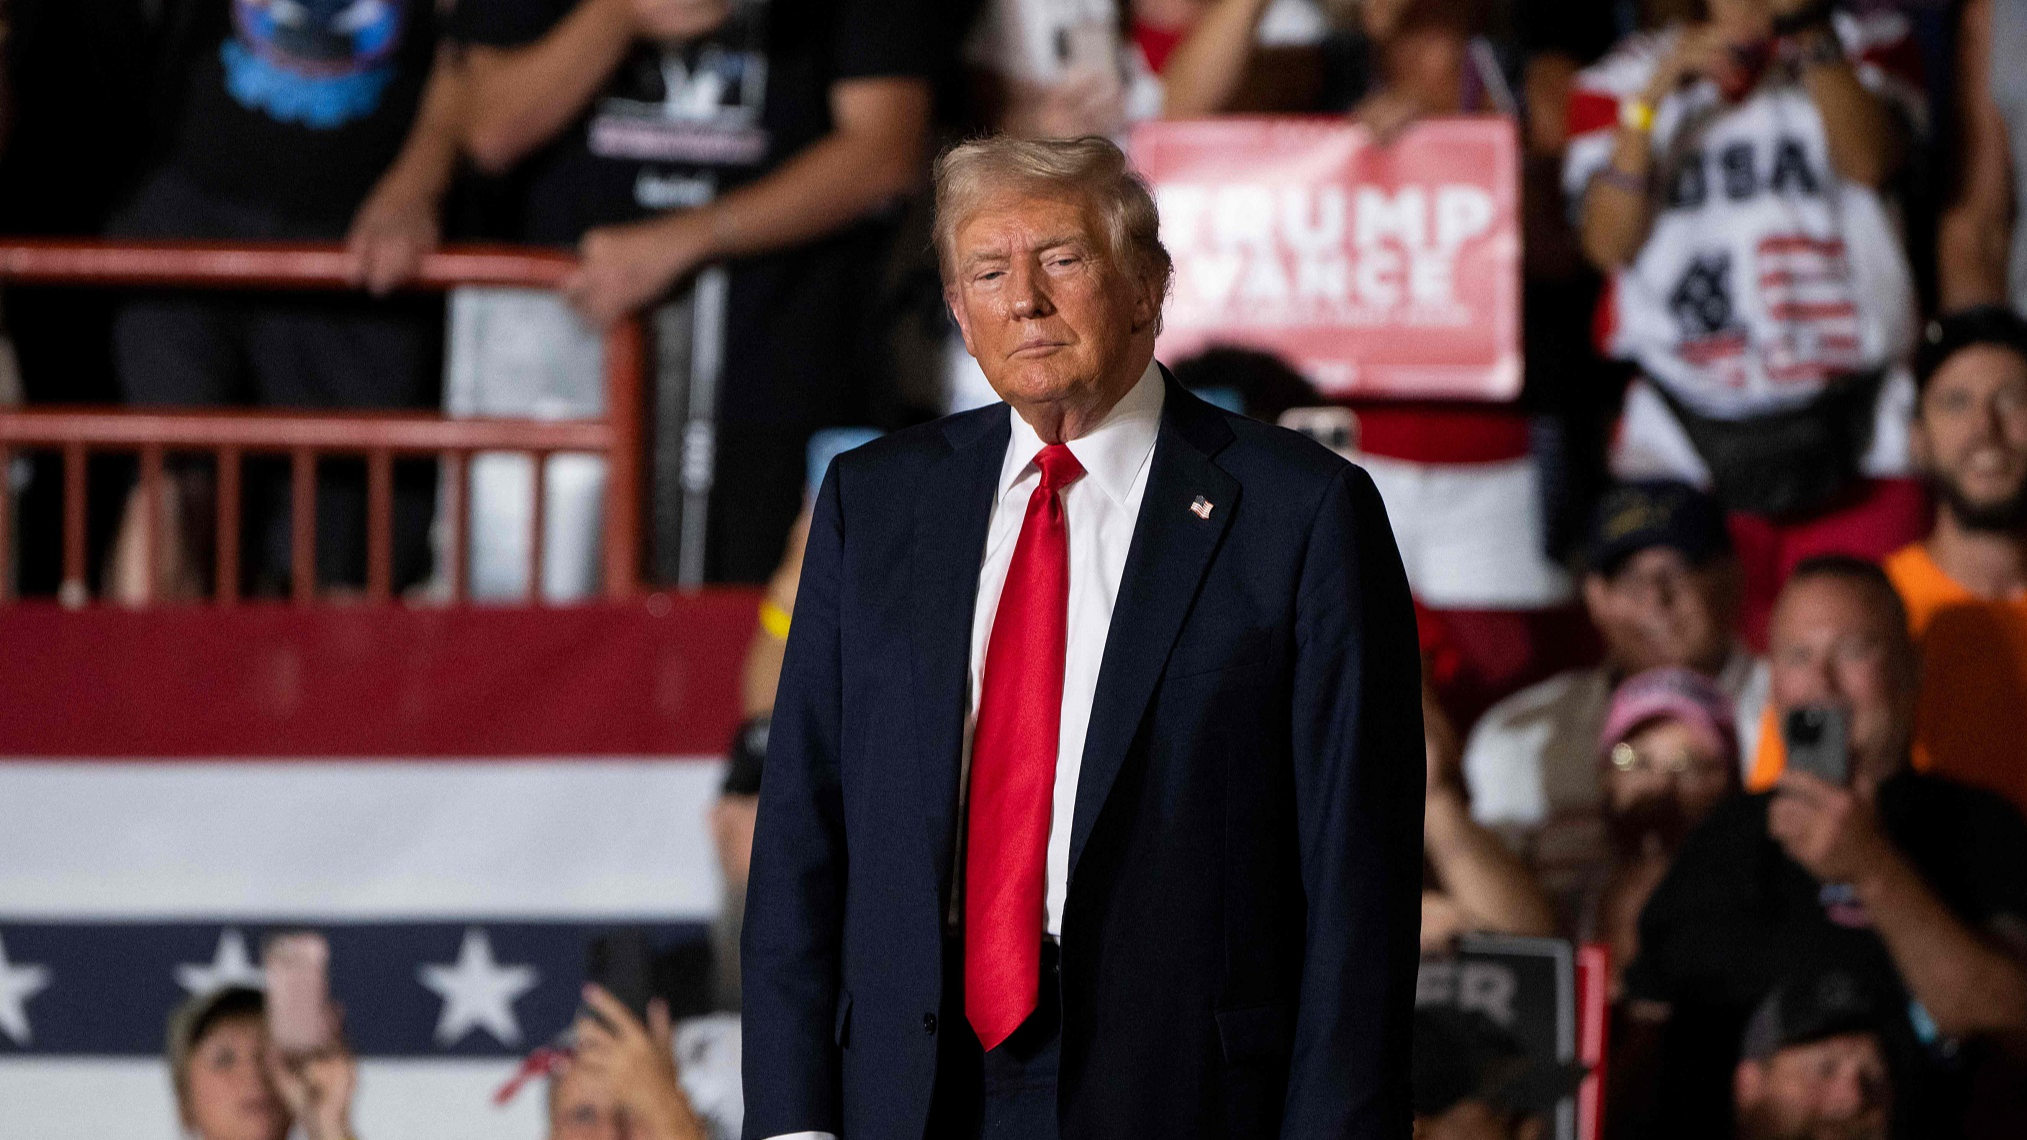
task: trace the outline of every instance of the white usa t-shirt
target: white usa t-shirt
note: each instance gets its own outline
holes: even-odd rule
[[[1747,419],[1804,404],[1838,375],[1891,367],[1913,344],[1916,300],[1899,227],[1878,192],[1840,177],[1831,164],[1822,117],[1793,67],[1776,60],[1750,95],[1733,105],[1709,79],[1699,79],[1665,96],[1656,108],[1652,140],[1656,210],[1648,239],[1633,262],[1614,273],[1599,325],[1603,351],[1631,361],[1689,407],[1714,418]],[[1621,101],[1639,96],[1680,33],[1674,29],[1631,38],[1579,76],[1571,104],[1571,137],[1563,181],[1571,203],[1579,203],[1594,176],[1610,162]],[[1895,71],[1911,51],[1904,21],[1892,14],[1860,20],[1840,14],[1835,27],[1864,84],[1889,99],[1917,131],[1924,126],[1919,90]]]

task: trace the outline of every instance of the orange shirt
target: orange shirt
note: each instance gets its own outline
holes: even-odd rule
[[[1908,608],[1911,631],[1922,657],[1922,681],[1916,720],[1914,767],[1999,792],[2027,812],[2027,597],[1992,602],[1979,599],[1940,570],[1922,543],[1914,543],[1891,555],[1883,565]],[[1758,791],[1775,783],[1784,765],[1785,757],[1771,703],[1763,720],[1750,787]]]

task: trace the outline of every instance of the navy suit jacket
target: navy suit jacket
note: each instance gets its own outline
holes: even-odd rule
[[[1064,1138],[1407,1138],[1409,1030],[1416,965],[1424,775],[1417,645],[1408,588],[1381,502],[1366,473],[1301,435],[1219,411],[1168,379],[1165,410],[1103,657],[1076,796],[1060,957],[1063,1000],[1059,1116]],[[743,933],[745,1136],[818,1130],[857,1140],[924,1136],[944,1035],[969,1032],[944,961],[974,605],[988,519],[1010,432],[1009,409],[999,404],[889,436],[837,458],[816,500],[763,778]],[[1214,505],[1207,519],[1189,509],[1199,495]]]

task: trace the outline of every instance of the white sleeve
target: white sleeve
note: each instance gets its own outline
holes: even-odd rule
[[[765,1140],[838,1140],[833,1134],[825,1132],[806,1131],[767,1138]]]
[[[1471,732],[1461,762],[1474,820],[1488,826],[1536,827],[1545,822],[1548,812],[1541,771],[1540,741],[1513,722],[1523,719],[1511,702],[1531,691],[1525,690],[1488,710]]]

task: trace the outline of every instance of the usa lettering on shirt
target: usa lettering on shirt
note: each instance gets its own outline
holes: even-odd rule
[[[1602,351],[1636,362],[1648,376],[1704,415],[1741,420],[1803,404],[1841,375],[1887,367],[1910,349],[1915,325],[1912,279],[1895,216],[1876,190],[1841,179],[1831,164],[1822,117],[1794,67],[1777,62],[1746,97],[1733,103],[1707,78],[1667,94],[1656,108],[1652,135],[1655,215],[1647,241],[1632,263],[1615,272],[1599,325]],[[1621,103],[1642,93],[1679,32],[1634,37],[1580,76],[1572,104],[1565,190],[1579,204],[1592,179],[1610,162]],[[1893,14],[1857,19],[1840,14],[1835,27],[1864,84],[1890,101],[1916,131],[1926,124],[1917,82],[1909,82],[1906,22]]]

